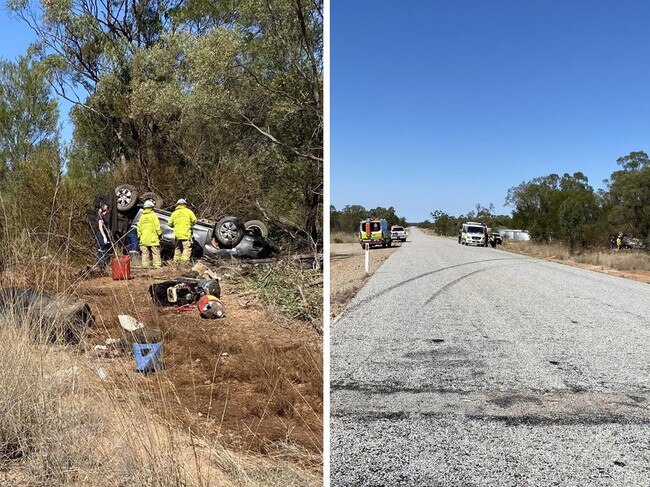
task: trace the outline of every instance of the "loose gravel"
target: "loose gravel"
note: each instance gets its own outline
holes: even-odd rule
[[[650,286],[641,283],[492,249],[461,246],[455,240],[431,237],[413,229],[411,242],[385,262],[355,297],[331,332],[331,486],[539,486],[650,486]]]

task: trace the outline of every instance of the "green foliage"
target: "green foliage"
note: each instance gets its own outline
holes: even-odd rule
[[[321,0],[307,4],[285,0],[266,2],[253,0],[208,2],[200,0],[179,3],[165,0],[155,2],[114,0],[100,8],[91,0],[48,0],[40,11],[27,2],[12,2],[8,7],[35,29],[38,41],[33,50],[49,69],[58,94],[75,102],[73,113],[74,137],[68,156],[70,164],[85,186],[90,180],[98,190],[126,181],[144,190],[155,191],[169,202],[183,196],[189,200],[203,217],[217,218],[229,213],[269,220],[274,235],[313,249],[322,246],[322,143],[323,21]]]
[[[402,217],[397,216],[395,209],[392,207],[387,208],[379,207],[367,210],[362,205],[346,205],[343,209],[339,211],[333,206],[330,207],[330,228],[332,232],[339,232],[354,233],[358,231],[360,221],[368,217],[386,219],[392,225],[406,225],[406,219]]]
[[[511,217],[507,215],[494,215],[494,206],[491,202],[486,208],[479,203],[477,203],[474,210],[469,211],[466,215],[453,216],[441,210],[434,210],[431,214],[432,221],[426,220],[418,224],[419,227],[433,229],[437,235],[450,236],[456,236],[463,223],[470,221],[478,221],[484,223],[490,228],[509,227],[511,224]]]
[[[57,127],[58,113],[57,103],[50,94],[50,89],[47,83],[47,70],[43,63],[36,62],[27,56],[22,56],[15,62],[0,61],[0,176],[7,176],[7,171],[21,164],[32,154],[57,143],[58,133]]]
[[[650,244],[650,161],[646,152],[631,152],[628,156],[622,157],[616,161],[623,169],[614,172],[608,181],[609,191],[606,195],[606,201],[610,208],[609,221],[615,231],[628,233],[644,239]]]
[[[533,239],[541,241],[563,240],[571,249],[580,236],[584,235],[584,225],[598,218],[599,211],[596,196],[585,175],[580,172],[570,175],[565,173],[562,177],[556,174],[536,178],[509,189],[505,203],[514,206],[513,217],[513,224],[528,230]]]

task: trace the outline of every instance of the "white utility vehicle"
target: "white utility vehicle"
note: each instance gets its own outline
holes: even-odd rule
[[[486,228],[484,224],[475,222],[467,222],[462,225],[462,231],[461,236],[460,243],[464,245],[471,245],[484,246],[485,244]]]
[[[401,226],[397,226],[395,225],[391,227],[391,237],[393,241],[400,240],[398,241],[405,242],[406,240],[406,234],[405,229]]]

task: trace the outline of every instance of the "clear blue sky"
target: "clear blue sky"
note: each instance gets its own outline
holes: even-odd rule
[[[648,38],[650,3],[642,1],[511,0],[361,1],[331,0],[331,202],[339,209],[348,204],[393,207],[410,221],[424,221],[435,208],[455,215],[468,212],[477,203],[494,203],[498,212],[510,213],[511,209],[503,206],[507,188],[545,174],[583,171],[596,188],[617,168],[616,159],[638,149],[648,152],[650,133],[650,42]]]
[[[11,16],[6,7],[6,2],[2,1],[0,11],[0,58],[9,61],[15,61],[20,55],[24,55],[29,45],[35,41],[35,36],[33,32],[27,25],[17,18]],[[62,138],[66,141],[70,141],[72,134],[72,128],[68,118],[68,113],[72,105],[64,100],[59,100],[60,119],[62,131]]]

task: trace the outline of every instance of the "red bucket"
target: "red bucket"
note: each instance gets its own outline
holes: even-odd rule
[[[127,255],[116,257],[111,260],[112,275],[113,280],[127,280],[131,278],[130,265],[131,258]]]

